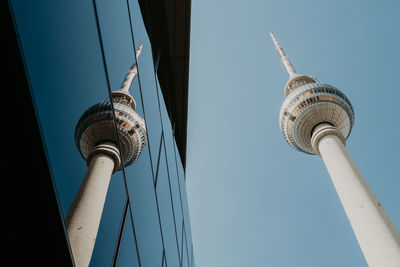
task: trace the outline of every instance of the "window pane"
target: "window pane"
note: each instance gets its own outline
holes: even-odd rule
[[[191,255],[190,266],[194,267],[195,266],[194,255],[193,249],[193,245],[192,243],[191,253],[192,251]]]
[[[92,4],[87,1],[73,1],[65,2],[62,6],[55,1],[35,2],[13,1],[13,6],[28,74],[33,97],[38,113],[42,135],[48,154],[49,163],[58,195],[62,212],[65,216],[86,172],[87,166],[75,145],[74,133],[77,122],[85,110],[97,103],[106,100],[108,96],[107,86]],[[61,31],[68,34],[59,34]]]
[[[183,251],[183,255],[182,266],[185,267],[189,267],[190,265],[189,266],[188,250],[186,246],[186,242],[184,242]]]
[[[183,214],[185,227],[185,231],[187,242],[188,249],[189,248],[191,248],[192,244],[192,240],[190,224],[190,220],[188,202],[187,197],[186,186],[186,182],[184,170],[181,161],[177,147],[175,142],[174,141],[175,152],[178,172],[178,176],[180,189],[182,200]]]
[[[174,145],[172,133],[170,130],[171,135],[168,136],[164,135],[165,145],[166,148],[167,164],[169,172],[170,181],[172,198],[173,205],[176,225],[177,230],[178,244],[179,251],[181,251],[182,237],[182,230],[181,232],[183,221],[183,217],[181,201],[181,195],[177,172],[174,149]],[[163,133],[169,133],[167,131]]]
[[[159,97],[160,103],[160,108],[162,123],[163,129],[165,133],[163,134],[165,135],[170,136],[174,135],[172,133],[172,127],[167,110],[166,104],[164,100],[164,99],[159,82],[157,77],[157,89]]]
[[[127,198],[123,180],[122,172],[117,172],[112,176],[109,187],[104,207],[93,253],[90,266],[110,266],[115,248],[117,243],[117,240],[122,221],[124,206]]]
[[[126,168],[126,174],[128,186],[136,232],[141,263],[142,267],[160,266],[162,259],[162,251],[163,251],[161,234],[157,208],[154,184],[152,174],[148,147],[146,146],[136,162]]]
[[[150,149],[152,162],[154,170],[158,159],[158,150],[161,133],[161,125],[158,100],[155,79],[153,58],[151,45],[143,21],[139,5],[137,0],[131,0],[129,3],[131,13],[131,17],[136,50],[142,42],[143,46],[141,54],[138,60],[138,68],[139,78],[143,100],[149,143],[148,145]]]
[[[177,243],[176,234],[175,223],[173,213],[173,208],[171,200],[171,194],[167,168],[164,148],[162,146],[158,171],[157,184],[157,194],[160,214],[161,220],[162,232],[163,236],[166,255],[166,261],[168,266],[180,266],[178,247]]]
[[[165,148],[167,159],[167,164],[169,172],[173,205],[174,205],[175,218],[177,231],[178,241],[178,246],[180,252],[181,250],[181,241],[182,239],[181,232],[183,220],[181,200],[181,195],[179,183],[177,173],[176,159],[174,149],[174,139],[173,132],[170,121],[160,89],[157,87],[159,91],[161,112],[162,119]]]
[[[102,37],[110,81],[112,91],[120,89],[126,74],[132,65],[136,63],[135,51],[132,40],[126,1],[96,0],[96,4],[102,33]],[[131,86],[131,92],[135,89]]]
[[[136,247],[135,240],[131,218],[131,214],[129,208],[128,211],[125,221],[124,229],[123,230],[123,234],[121,242],[121,246],[119,252],[117,264],[118,267],[134,267],[139,266],[139,260],[138,262]],[[112,265],[107,265],[110,266]]]

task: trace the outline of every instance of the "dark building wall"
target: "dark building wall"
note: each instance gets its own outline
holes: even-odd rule
[[[174,130],[179,152],[182,157],[183,163],[185,168],[186,151],[187,115],[189,68],[190,38],[191,4],[191,0],[165,0],[161,1],[157,0],[139,0],[146,28],[150,35],[151,42],[156,45],[153,46],[153,54],[156,59],[158,68],[157,73],[168,108],[168,110]]]
[[[77,151],[74,141],[74,129],[82,113],[89,107],[108,98],[111,91],[118,89],[128,69],[135,60],[134,54],[140,43],[144,43],[142,53],[137,63],[139,72],[131,87],[131,93],[136,101],[138,114],[145,119],[148,133],[148,144],[136,162],[113,175],[110,185],[90,266],[194,266],[194,259],[186,194],[185,174],[179,150],[182,150],[172,126],[175,125],[171,101],[164,101],[164,95],[173,96],[173,92],[161,88],[157,71],[159,66],[155,53],[143,20],[141,9],[137,1],[77,1],[65,2],[61,5],[52,1],[36,3],[10,1],[23,56],[38,127],[47,157],[36,155],[49,165],[49,176],[54,187],[54,202],[59,209],[59,217],[64,217],[86,171],[86,164]],[[63,224],[61,233],[65,235]]]
[[[12,110],[11,114],[4,116],[2,131],[4,158],[2,168],[4,172],[2,183],[2,206],[1,210],[3,229],[3,254],[8,265],[17,266],[29,266],[35,263],[39,263],[43,266],[73,266],[59,205],[52,177],[48,165],[46,151],[43,145],[35,107],[32,101],[32,97],[29,87],[29,80],[26,75],[24,65],[24,57],[19,48],[19,37],[14,28],[14,21],[7,1],[2,1],[0,5],[1,31],[3,37],[2,62],[2,78],[3,98],[3,110]],[[19,125],[17,130],[15,125]]]

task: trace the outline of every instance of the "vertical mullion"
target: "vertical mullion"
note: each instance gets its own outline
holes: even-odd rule
[[[160,141],[159,150],[157,162],[155,177],[154,184],[155,188],[157,186],[158,176],[158,171],[160,162],[161,150],[163,139],[164,138],[163,133],[163,129],[161,132],[161,136]]]
[[[118,261],[119,252],[121,244],[123,232],[125,227],[126,217],[128,210],[129,200],[127,199],[126,201],[124,210],[121,223],[120,226],[117,242],[114,252],[112,266],[115,267]]]
[[[178,255],[179,260],[181,265],[182,265],[181,256],[180,256],[178,240],[176,225],[176,221],[174,207],[173,199],[172,194],[170,178],[169,172],[168,161],[168,157],[167,157],[165,141],[164,142],[164,152],[166,160],[167,170],[168,179],[169,191],[171,203],[171,208],[173,213],[174,227],[175,231],[176,243]]]

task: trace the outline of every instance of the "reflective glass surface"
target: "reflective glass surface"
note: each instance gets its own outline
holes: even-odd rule
[[[150,149],[153,167],[157,161],[158,149],[161,132],[161,125],[157,93],[155,80],[154,67],[151,46],[143,21],[139,5],[137,0],[128,1],[131,13],[131,18],[136,50],[142,42],[143,46],[142,51],[138,61],[139,80],[142,91],[143,103],[145,111],[145,116],[149,140],[148,145]]]
[[[62,213],[65,217],[87,171],[87,163],[78,150],[75,140],[75,129],[79,120],[86,110],[96,104],[109,99],[111,92],[119,89],[129,68],[135,63],[135,52],[141,42],[144,46],[137,62],[138,75],[131,84],[130,93],[135,100],[137,114],[146,120],[148,142],[137,161],[112,175],[110,181],[90,266],[164,266],[190,266],[192,257],[189,215],[186,196],[186,187],[183,168],[177,151],[171,124],[154,69],[152,49],[137,0],[119,1],[95,0],[97,1],[68,1],[61,5],[55,1],[30,2],[26,1],[11,1],[31,90],[37,111],[43,138]]]
[[[137,256],[137,249],[134,236],[131,214],[129,208],[128,213],[126,217],[123,229],[123,233],[121,241],[121,245],[118,256],[117,265],[119,267],[133,267],[140,266],[139,260]],[[110,264],[106,266],[111,266]]]
[[[160,212],[161,224],[164,243],[166,256],[166,261],[168,266],[179,266],[180,264],[179,254],[177,242],[177,239],[173,207],[171,199],[171,193],[169,180],[164,148],[162,146],[161,151],[160,158],[157,175],[157,194]]]
[[[126,1],[118,0],[119,1],[97,0],[96,3],[102,40],[104,49],[104,53],[107,66],[108,75],[110,83],[111,91],[118,90],[121,86],[126,74],[132,65],[136,64],[135,51],[132,40],[129,19],[129,14],[127,10],[127,5]],[[133,84],[130,89],[131,94],[134,89],[135,91]]]
[[[183,249],[184,253],[183,251],[182,267],[188,267],[190,266],[189,261],[188,255],[187,252],[188,251],[185,242],[184,244]]]
[[[182,167],[181,161],[177,162],[174,149],[175,149],[175,140],[173,135],[173,131],[172,127],[164,100],[162,92],[160,88],[159,82],[157,78],[157,88],[160,101],[160,109],[163,128],[163,136],[167,160],[168,171],[170,179],[172,202],[174,207],[174,211],[176,227],[178,246],[179,251],[182,251],[182,244],[183,238],[182,234],[183,230],[183,209],[182,203],[181,188],[179,184],[177,164],[180,164]],[[184,186],[183,190],[186,190],[186,186]],[[180,257],[182,257],[182,253],[180,253]]]
[[[108,98],[108,90],[101,55],[101,51],[97,36],[97,32],[93,8],[90,2],[75,1],[61,7],[54,1],[48,1],[47,4],[28,1],[12,1],[12,5],[18,30],[20,36],[22,52],[25,59],[25,67],[30,81],[32,93],[38,113],[42,135],[48,154],[48,158],[55,184],[59,197],[62,214],[66,214],[75,194],[78,190],[87,167],[75,145],[74,132],[77,123],[83,112],[91,106]],[[71,39],[69,34],[73,34],[75,38]],[[66,34],[59,34],[60,30]]]
[[[160,229],[155,191],[151,170],[149,152],[148,148],[145,148],[137,161],[126,169],[126,174],[129,194],[131,201],[133,216],[135,222],[136,234],[142,266],[157,266],[161,263],[163,247]]]
[[[174,212],[177,231],[178,241],[178,247],[180,251],[182,241],[181,231],[183,223],[183,218],[181,200],[181,194],[180,189],[177,172],[177,166],[175,154],[174,149],[174,139],[171,124],[163,102],[162,102],[161,106],[163,129],[164,129],[163,133],[165,149],[167,158],[167,162],[169,178],[171,189],[172,201],[174,208]]]
[[[190,219],[188,205],[186,187],[186,183],[185,174],[181,161],[178,150],[176,146],[176,143],[174,141],[175,147],[175,152],[178,170],[178,178],[180,189],[182,201],[183,213],[185,227],[186,245],[191,252],[192,248],[192,240],[190,224]]]

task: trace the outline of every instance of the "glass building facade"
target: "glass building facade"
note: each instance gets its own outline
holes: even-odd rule
[[[74,140],[74,133],[77,122],[84,111],[93,105],[110,98],[111,92],[120,88],[126,73],[135,60],[135,51],[142,42],[143,48],[137,63],[138,75],[133,81],[130,92],[136,102],[136,111],[146,122],[148,143],[136,162],[113,174],[109,187],[90,266],[149,266],[195,266],[191,234],[184,165],[176,141],[174,124],[171,119],[170,104],[164,100],[164,94],[157,73],[160,53],[154,53],[138,0],[118,1],[18,1],[9,1],[24,62],[25,70],[31,92],[53,182],[57,194],[61,214],[64,218],[87,170],[86,162],[79,153]]]

